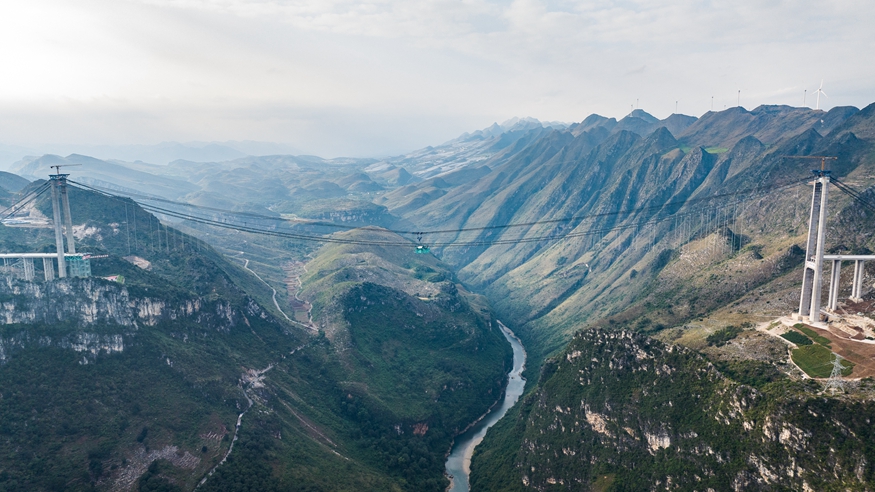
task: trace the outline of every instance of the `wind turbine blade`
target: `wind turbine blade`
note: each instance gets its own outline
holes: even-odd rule
[[[828,98],[829,97],[825,92],[821,91],[821,93],[823,96]]]
[[[822,89],[824,80],[822,79],[819,89],[819,90]]]

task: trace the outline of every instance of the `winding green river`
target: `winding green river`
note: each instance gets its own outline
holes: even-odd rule
[[[509,409],[515,404],[524,391],[526,381],[521,375],[525,367],[526,353],[519,339],[505,326],[499,322],[500,327],[505,337],[511,345],[513,350],[513,368],[508,374],[508,382],[504,399],[501,404],[495,407],[473,426],[463,433],[457,436],[446,463],[446,474],[451,478],[451,485],[448,492],[469,492],[469,479],[471,458],[475,447],[481,442],[488,429],[504,416]]]

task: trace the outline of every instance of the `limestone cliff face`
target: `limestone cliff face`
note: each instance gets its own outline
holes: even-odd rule
[[[85,355],[95,356],[101,353],[124,352],[124,334],[104,334],[85,332],[80,332],[59,336],[42,335],[29,330],[21,330],[0,338],[0,364],[6,362],[14,353],[29,347],[48,347],[52,346],[85,353]],[[86,359],[82,363],[88,363]]]
[[[513,468],[519,490],[590,490],[591,486],[615,484],[613,490],[875,490],[875,444],[872,439],[875,402],[870,398],[844,396],[837,399],[818,394],[820,389],[782,380],[757,389],[727,380],[712,365],[693,352],[669,346],[633,333],[592,330],[577,335],[561,357],[547,364],[541,387],[524,402],[513,441],[520,443]],[[495,463],[475,459],[475,474],[487,472]]]
[[[0,284],[0,363],[4,362],[17,351],[32,346],[46,347],[53,346],[91,354],[119,352],[123,351],[127,340],[134,336],[139,329],[167,321],[187,322],[222,331],[228,331],[238,324],[248,323],[247,316],[266,318],[266,313],[251,299],[242,309],[236,309],[225,301],[207,301],[195,296],[169,301],[162,292],[152,296],[131,293],[128,288],[115,283],[93,278],[79,279],[73,278],[44,283],[25,282],[6,278]],[[39,325],[41,329],[33,329],[31,325]]]
[[[133,298],[125,287],[104,281],[93,279],[70,279],[44,283],[22,282],[7,278],[0,286],[0,325],[67,322],[83,326],[96,323],[107,323],[135,327],[139,324],[154,325],[166,312],[166,302],[145,298]],[[200,309],[200,302],[194,299],[182,310],[192,312]]]

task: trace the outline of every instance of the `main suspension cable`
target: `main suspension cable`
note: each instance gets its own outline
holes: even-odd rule
[[[760,186],[736,191],[656,205],[621,210],[526,222],[474,227],[466,227],[454,229],[420,230],[410,230],[382,229],[396,234],[421,236],[425,234],[433,235],[440,234],[458,234],[466,232],[528,227],[567,222],[580,222],[593,219],[621,215],[630,215],[643,212],[675,208],[679,209],[684,206],[713,201],[734,196],[769,193],[775,192],[784,188],[795,186],[808,181],[808,178],[771,186]],[[139,195],[144,200],[161,202],[218,212],[231,215],[237,215],[261,219],[318,227],[328,227],[347,230],[360,229],[363,227],[320,221],[312,221],[304,219],[293,221],[286,218],[246,212],[233,211],[150,197]],[[120,197],[109,190],[99,188],[68,180],[70,182],[90,190],[113,196]],[[167,213],[170,209],[154,206],[158,210]],[[142,206],[148,205],[137,201]],[[138,196],[133,193],[128,196]]]
[[[10,217],[38,198],[48,190],[51,184],[47,181],[27,194],[18,201],[14,203],[0,213],[0,219],[6,219]]]
[[[388,246],[410,246],[411,242],[393,241],[386,241],[346,238],[332,236],[304,234],[287,231],[267,230],[251,226],[229,223],[185,213],[149,204],[139,203],[142,208],[147,211],[197,223],[243,232],[314,242]],[[696,214],[691,211],[683,213],[671,213],[661,217],[652,217],[646,221],[574,232],[573,229],[566,233],[558,232],[547,235],[506,239],[434,242],[429,245],[436,247],[486,246],[550,241],[568,238],[604,234],[615,231],[655,224],[668,220],[672,220]],[[808,180],[796,181],[773,187],[761,187],[753,188],[761,195],[773,193],[786,187],[800,184]],[[130,200],[130,198],[117,195],[103,190],[73,182],[77,186],[118,200]],[[399,232],[372,226],[357,227],[346,227],[379,232]],[[743,194],[751,194],[745,189],[746,193],[737,192],[722,194],[718,197],[724,197]],[[588,215],[584,218],[612,215],[620,212]],[[695,200],[700,202],[713,198],[713,196]],[[552,221],[540,221],[536,223],[553,223],[559,220]],[[643,207],[637,210],[643,210],[656,207]],[[659,207],[665,209],[666,204]]]

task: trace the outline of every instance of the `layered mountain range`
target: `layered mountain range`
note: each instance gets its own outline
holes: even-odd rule
[[[164,166],[72,156],[45,156],[19,162],[14,171],[32,177],[47,175],[50,166],[76,164],[72,179],[116,194],[165,200],[160,206],[200,214],[213,225],[148,214],[129,201],[72,190],[75,223],[89,249],[110,255],[99,274],[122,273],[131,280],[125,288],[68,280],[68,303],[25,299],[31,290],[11,281],[1,299],[16,307],[2,331],[6,361],[0,369],[19,396],[39,375],[40,352],[59,349],[71,363],[128,361],[129,347],[147,347],[147,354],[172,354],[165,377],[179,388],[200,388],[170,365],[181,353],[226,396],[195,402],[230,435],[235,410],[255,409],[244,418],[241,446],[204,486],[222,488],[237,481],[266,490],[302,483],[315,490],[361,489],[440,490],[440,459],[454,436],[499,398],[510,357],[494,321],[500,319],[520,336],[529,354],[527,396],[486,438],[473,458],[473,490],[698,490],[871,489],[875,472],[867,431],[874,389],[864,379],[842,394],[822,392],[823,363],[838,352],[850,362],[842,370],[856,380],[875,374],[870,352],[804,326],[782,339],[778,319],[797,306],[811,193],[811,173],[827,155],[832,176],[859,192],[857,199],[837,192],[830,195],[826,249],[832,253],[872,254],[875,225],[875,107],[815,110],[774,105],[658,119],[638,109],[620,120],[593,115],[571,125],[516,119],[393,159],[325,159],[302,156],[243,157],[216,163],[177,161]],[[87,439],[96,451],[70,455],[58,477],[90,470],[74,483],[105,489],[121,475],[132,456],[176,446],[177,454],[137,460],[139,475],[126,486],[147,490],[150,482],[189,488],[231,444],[202,444],[191,436],[210,433],[200,419],[175,427],[153,415],[156,423],[94,397],[132,424],[110,437],[106,429],[71,427],[41,441],[66,451],[76,439]],[[74,313],[80,290],[99,312],[111,298],[124,322],[94,316],[95,330],[81,322],[50,329],[52,313]],[[0,227],[0,240],[7,250],[52,250],[49,229]],[[860,303],[842,303],[842,313],[862,324],[854,340],[865,345],[873,298],[868,286]],[[48,488],[20,457],[1,472],[7,481]],[[218,227],[235,219],[274,233],[288,226],[295,236],[262,235]],[[30,432],[17,425],[5,431],[7,448]],[[162,316],[137,318],[148,303],[162,303]],[[12,421],[25,421],[26,407],[9,406]],[[11,176],[7,203],[22,182]],[[50,341],[41,345],[36,331],[51,330]],[[158,439],[138,436],[154,424]],[[50,215],[45,203],[26,213]],[[414,244],[429,247],[432,254],[415,254]],[[328,222],[307,229],[300,219]],[[240,380],[208,375],[240,373]]]
[[[698,213],[724,216],[733,207],[731,228],[739,233],[743,223],[770,227],[773,235],[787,239],[786,211],[796,206],[779,193],[761,198],[777,209],[766,225],[762,205],[752,206],[751,197],[810,175],[809,169],[820,164],[785,156],[820,154],[840,156],[833,169],[839,176],[868,176],[867,153],[872,126],[872,106],[860,112],[853,108],[836,108],[828,113],[790,107],[762,107],[751,111],[735,108],[676,125],[673,135],[668,120],[661,122],[634,113],[620,122],[593,116],[566,131],[548,131],[507,155],[498,155],[473,166],[386,193],[376,201],[425,230],[451,230],[428,238],[435,243],[452,243],[440,251],[440,256],[458,269],[460,279],[485,292],[505,316],[518,320],[518,328],[539,340],[560,330],[569,333],[580,323],[621,311],[633,299],[645,280],[627,279],[630,270],[646,271],[663,250],[677,249],[676,223],[656,222],[672,215],[697,221],[683,242],[704,231]],[[794,227],[803,225],[796,207]],[[513,228],[495,227],[505,224],[521,224]],[[548,352],[562,343],[548,343]]]

